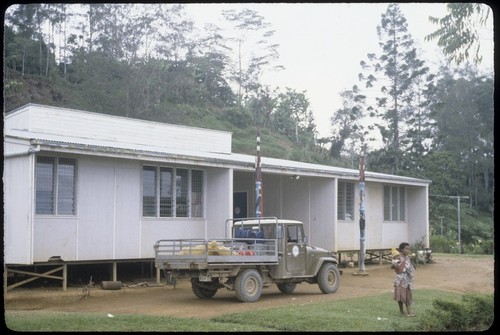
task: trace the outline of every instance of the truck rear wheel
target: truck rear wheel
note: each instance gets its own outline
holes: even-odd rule
[[[332,263],[324,263],[321,267],[319,271],[317,276],[317,280],[320,290],[325,294],[335,293],[338,289],[340,285],[340,273],[337,267]]]
[[[288,294],[292,294],[295,289],[297,284],[295,283],[278,283],[277,286],[279,290],[283,293]]]
[[[237,299],[243,302],[253,302],[257,301],[260,297],[262,291],[263,283],[262,278],[258,271],[254,269],[245,269],[238,274],[235,281],[234,288]]]
[[[202,299],[209,299],[213,297],[216,293],[218,289],[214,288],[208,287],[202,284],[197,280],[191,280],[193,293],[199,298]]]

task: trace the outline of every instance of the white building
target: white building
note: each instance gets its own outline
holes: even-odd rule
[[[113,265],[115,278],[117,263],[129,261],[151,261],[154,257],[153,245],[158,239],[173,238],[224,237],[226,218],[255,216],[255,156],[231,153],[231,133],[141,120],[55,107],[29,104],[4,115],[4,275],[22,265],[54,265],[54,260],[60,261],[64,286],[66,266],[83,262],[108,262]],[[263,180],[263,216],[303,220],[310,244],[341,253],[359,251],[359,221],[358,170],[319,165],[265,157],[265,151],[261,160]],[[398,246],[400,242],[429,241],[428,188],[430,181],[366,171],[366,248],[368,252],[386,250]]]

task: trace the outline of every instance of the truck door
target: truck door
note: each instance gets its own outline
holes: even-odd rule
[[[305,274],[306,264],[306,245],[303,230],[303,226],[299,224],[295,225],[290,225],[286,226],[286,255],[285,253],[286,268],[287,272],[292,276],[301,276]]]

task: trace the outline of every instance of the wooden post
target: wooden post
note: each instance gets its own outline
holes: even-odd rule
[[[117,263],[115,260],[112,264],[112,279],[113,281],[117,281]]]
[[[360,158],[359,171],[359,198],[360,206],[359,210],[360,214],[359,224],[360,230],[360,242],[359,261],[358,259],[359,267],[359,272],[353,274],[357,275],[368,275],[365,271],[365,266],[364,262],[366,250],[365,241],[365,227],[366,223],[365,218],[365,177],[364,173],[365,167],[364,155]]]
[[[159,284],[161,283],[161,272],[159,268],[156,268],[156,283]]]
[[[63,265],[63,272],[62,287],[63,291],[66,291],[67,289],[67,265],[65,262]]]

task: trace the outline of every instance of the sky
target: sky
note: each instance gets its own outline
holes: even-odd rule
[[[336,110],[341,108],[340,93],[356,84],[361,86],[358,80],[358,74],[361,70],[360,61],[365,60],[368,53],[381,54],[376,28],[380,23],[382,13],[386,11],[388,3],[254,3],[228,4],[211,3],[207,4],[186,4],[186,12],[195,22],[197,28],[202,30],[205,23],[212,23],[223,27],[224,21],[220,13],[226,9],[240,9],[247,8],[257,11],[276,30],[274,41],[280,44],[278,51],[280,55],[278,63],[284,66],[284,70],[265,73],[261,81],[273,87],[291,88],[299,92],[304,91],[314,115],[320,139],[331,135],[330,118]],[[435,31],[438,26],[429,22],[428,17],[432,16],[440,18],[447,14],[446,3],[400,3],[401,12],[407,20],[408,30],[412,36],[418,51],[418,57],[425,60],[430,67],[438,66],[445,58],[435,42],[425,42],[425,36]],[[491,33],[486,29],[482,29],[483,36],[481,43],[484,58],[480,68],[493,73],[493,47],[492,20],[490,20]]]

